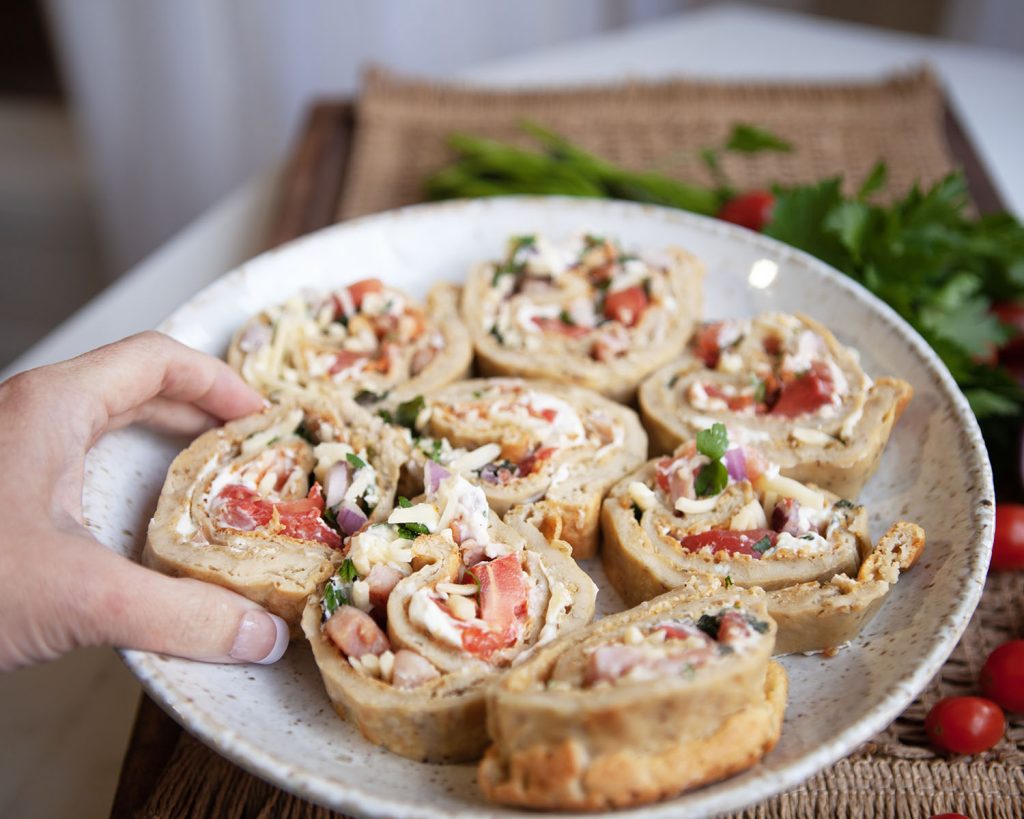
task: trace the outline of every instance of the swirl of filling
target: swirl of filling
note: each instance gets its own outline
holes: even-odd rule
[[[470,275],[463,293],[462,310],[485,374],[525,376],[577,383],[621,401],[630,401],[641,379],[680,352],[689,336],[700,307],[702,268],[695,258],[680,250],[643,257],[623,251],[613,240],[584,233],[558,245],[539,235],[512,237],[504,260],[477,268]]]
[[[924,546],[924,534],[916,524],[898,521],[872,548],[865,509],[824,489],[788,478],[755,447],[734,443],[723,424],[715,424],[668,455],[650,462],[614,487],[604,504],[603,521],[605,538],[602,556],[609,579],[628,602],[635,603],[674,588],[695,574],[711,574],[730,585],[769,589],[769,608],[780,625],[780,651],[831,649],[853,637],[897,579],[901,569],[908,569]],[[799,598],[804,609],[796,613],[786,606]],[[818,610],[810,608],[812,597],[820,604]]]
[[[500,802],[537,808],[595,810],[635,805],[671,795],[750,767],[776,743],[781,727],[787,687],[785,672],[770,660],[776,632],[760,590],[725,590],[694,597],[689,588],[672,592],[620,614],[607,617],[539,652],[493,686],[489,716],[494,743],[479,766],[478,780],[486,796]]]
[[[385,522],[370,526],[352,537],[339,570],[310,603],[302,622],[332,700],[354,716],[368,738],[406,756],[437,761],[476,758],[487,739],[483,720],[473,716],[482,709],[483,684],[524,655],[589,622],[593,614],[597,587],[563,550],[549,542],[530,524],[504,525],[490,510],[483,492],[458,474],[450,474],[434,463],[439,479],[416,504],[402,498]],[[386,702],[400,708],[409,720],[397,726]]]
[[[166,572],[217,582],[263,604],[296,626],[306,599],[332,572],[345,538],[372,521],[386,519],[393,503],[401,465],[407,457],[407,446],[402,436],[351,402],[331,406],[313,401],[302,407],[287,403],[205,433],[172,462],[149,532],[143,561]]]
[[[647,440],[635,412],[586,389],[518,379],[481,379],[459,382],[427,395],[415,411],[398,411],[395,416],[405,416],[412,436],[413,461],[409,476],[419,478],[425,486],[434,480],[425,470],[429,458],[481,487],[491,507],[501,516],[516,507],[527,507],[524,514],[547,535],[569,542],[576,557],[593,556],[597,547],[600,503],[610,486],[641,463],[646,455]]]
[[[288,395],[345,392],[359,396],[360,403],[372,403],[391,393],[399,397],[438,387],[467,374],[473,353],[467,335],[456,310],[457,289],[444,283],[431,288],[425,309],[396,288],[387,286],[377,279],[366,279],[329,292],[306,291],[257,314],[237,331],[229,349],[228,361],[249,383],[273,399]]]
[[[861,369],[856,352],[841,345],[825,327],[806,316],[767,312],[751,319],[715,321],[701,326],[682,357],[659,370],[642,385],[639,395],[641,411],[657,451],[668,451],[717,420],[726,423],[738,440],[758,446],[788,477],[817,483],[843,495],[855,496],[873,472],[895,422],[913,394],[908,383],[886,377],[874,381]]]

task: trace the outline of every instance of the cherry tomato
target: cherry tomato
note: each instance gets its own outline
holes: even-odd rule
[[[770,220],[775,201],[773,196],[770,192],[763,190],[753,190],[732,198],[723,205],[718,214],[719,218],[748,228],[760,232]]]
[[[1024,302],[1002,302],[993,306],[992,310],[1002,323],[1010,326],[1015,331],[1013,336],[1000,348],[999,357],[1003,360],[1024,358]]]
[[[977,754],[992,748],[1002,738],[1005,728],[1005,720],[1002,710],[992,701],[979,697],[951,697],[940,700],[928,713],[925,723],[926,731],[931,742],[937,748],[960,754]]]
[[[981,688],[984,694],[1008,711],[1024,712],[1024,640],[1014,640],[1003,644],[993,651],[987,659],[981,672],[980,681]]]
[[[1024,568],[1024,504],[998,503],[996,507],[994,544],[990,568],[994,570],[1012,570]]]

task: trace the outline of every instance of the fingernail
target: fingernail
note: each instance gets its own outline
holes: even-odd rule
[[[281,658],[287,649],[290,637],[288,626],[282,618],[264,611],[249,611],[243,616],[230,653],[231,658],[243,662],[250,662],[267,665],[275,662]]]

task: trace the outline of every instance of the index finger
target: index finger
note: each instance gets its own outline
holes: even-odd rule
[[[131,412],[157,396],[192,405],[218,419],[227,420],[259,411],[264,407],[264,399],[227,365],[218,359],[193,349],[159,332],[146,332],[114,343],[53,366],[62,377],[64,387],[90,399],[94,417],[90,419],[94,439],[118,416]]]

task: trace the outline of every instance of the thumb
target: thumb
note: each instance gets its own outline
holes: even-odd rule
[[[284,620],[238,594],[216,585],[186,578],[171,578],[143,567],[113,552],[94,541],[90,541],[89,555],[80,577],[88,577],[90,590],[81,596],[82,605],[78,606],[75,640],[77,644],[97,644],[152,651],[208,662],[271,664],[282,657],[289,643],[289,628]]]

